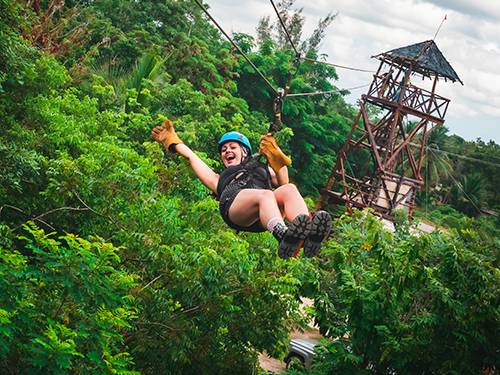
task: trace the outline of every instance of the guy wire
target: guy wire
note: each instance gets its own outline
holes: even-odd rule
[[[454,183],[462,192],[472,204],[476,209],[479,212],[477,213],[481,213],[481,211],[467,193],[462,186],[453,176],[450,172],[445,169],[444,169],[446,174],[452,179]],[[442,166],[444,166],[443,162],[438,158],[436,158]],[[428,148],[435,157],[435,153],[432,150],[434,149]]]
[[[294,45],[290,35],[287,30],[283,21],[279,13],[277,8],[274,3],[273,0],[270,0],[271,3],[282,26],[287,36],[289,41],[293,48],[295,52],[297,57],[300,56],[300,52],[298,51]]]
[[[371,84],[367,84],[347,89],[339,89],[330,91],[316,92],[308,93],[288,94],[287,97],[299,96],[310,95],[324,94],[333,93],[340,93],[357,89],[365,87],[370,85]]]
[[[219,29],[231,43],[243,56],[247,61],[254,69],[268,84],[273,90],[276,94],[278,92],[277,91],[274,87],[269,81],[259,70],[251,61],[246,55],[233,41],[228,35],[222,28],[209,13],[205,8],[199,1],[200,0],[194,0],[198,5]]]
[[[335,67],[351,70],[356,71],[372,73],[376,73],[374,71],[370,70],[368,70],[353,68],[348,67],[325,62],[320,61],[305,57],[302,57],[302,59],[307,60],[314,62],[323,64]]]

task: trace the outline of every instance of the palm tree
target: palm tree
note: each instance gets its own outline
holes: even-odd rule
[[[135,89],[137,94],[137,102],[143,106],[146,104],[147,96],[142,93],[143,83],[146,79],[151,81],[156,85],[163,83],[161,76],[158,74],[161,68],[168,57],[162,60],[158,60],[156,53],[145,53],[139,62],[138,62],[129,79],[125,81],[125,87],[128,89]],[[132,110],[132,107],[128,99],[125,104],[125,112],[129,114]]]
[[[109,62],[102,62],[92,65],[89,73],[102,77],[106,85],[113,86],[116,100],[121,106],[121,111],[129,113],[134,109],[130,104],[129,99],[129,94],[126,90],[134,89],[137,96],[136,101],[142,106],[146,105],[147,96],[142,93],[145,79],[152,81],[154,85],[159,85],[163,83],[162,77],[160,74],[160,70],[170,55],[163,59],[159,59],[155,53],[145,53],[141,59],[137,63],[133,71],[124,70],[123,68]]]
[[[461,182],[456,182],[452,198],[453,205],[460,211],[471,217],[475,216],[484,205],[488,197],[487,184],[486,179],[482,173],[476,173],[469,175],[464,175]]]
[[[424,179],[425,186],[433,189],[439,185],[442,181],[450,178],[453,169],[450,158],[442,151],[445,151],[449,129],[443,126],[439,126],[431,132],[427,134],[425,143],[424,153],[422,161],[422,170],[421,174]]]

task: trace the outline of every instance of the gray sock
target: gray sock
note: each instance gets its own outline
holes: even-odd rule
[[[271,219],[270,219],[267,225],[267,230],[279,241],[277,242],[281,242],[285,235],[288,229],[284,223],[283,219],[280,217],[275,217]]]

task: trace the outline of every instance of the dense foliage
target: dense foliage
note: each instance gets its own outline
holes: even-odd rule
[[[468,156],[451,170],[463,173],[454,177],[454,186],[435,180],[425,188],[420,199],[432,209],[428,217],[453,230],[451,234],[411,235],[403,219],[394,235],[381,229],[374,217],[338,220],[333,238],[321,259],[278,260],[275,240],[268,234],[236,234],[221,221],[216,200],[194,175],[187,162],[177,155],[169,155],[153,141],[149,131],[169,118],[174,120],[179,137],[216,171],[222,170],[216,144],[226,131],[237,130],[247,135],[256,148],[272,117],[273,91],[206,20],[194,2],[169,0],[68,2],[0,0],[0,368],[10,374],[61,373],[83,374],[96,373],[189,374],[254,373],[258,353],[264,351],[275,357],[283,356],[289,331],[306,323],[299,306],[301,296],[315,297],[317,322],[326,336],[344,338],[328,345],[324,364],[346,372],[373,366],[405,372],[409,367],[420,373],[451,371],[472,373],[498,366],[498,269],[497,221],[467,219],[471,205],[496,207],[495,186],[474,173],[492,174],[499,146],[444,136],[446,149]],[[284,128],[276,137],[293,161],[289,173],[304,195],[315,198],[325,183],[356,113],[338,94],[287,98],[283,115]],[[275,87],[286,85],[293,53],[278,36],[265,41],[238,33],[234,39]],[[291,83],[293,93],[335,90],[336,69],[303,61]],[[330,13],[304,45],[309,57],[318,58],[321,34],[334,17]],[[303,17],[290,11],[293,0],[281,4],[300,40]],[[258,32],[271,34],[277,28],[264,19]],[[479,158],[490,162],[480,169],[471,160]],[[424,353],[429,360],[411,367]]]
[[[414,235],[416,225],[410,226],[402,211],[393,234],[381,227],[381,223],[372,216],[357,212],[354,218],[340,219],[325,254],[330,260],[322,265],[325,270],[320,280],[320,292],[315,297],[316,319],[324,336],[338,339],[326,345],[320,356],[322,360],[317,366],[318,373],[327,374],[395,373],[400,374],[446,373],[453,374],[482,374],[486,370],[498,369],[500,362],[499,348],[500,312],[500,271],[493,264],[497,256],[492,249],[481,245],[480,237],[471,229],[448,235],[437,232]]]

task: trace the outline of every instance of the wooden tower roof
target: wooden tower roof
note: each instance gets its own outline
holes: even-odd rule
[[[425,77],[437,76],[445,79],[449,79],[453,82],[457,81],[464,85],[457,74],[443,55],[433,40],[423,42],[403,47],[394,49],[387,52],[381,53],[373,57],[390,64],[394,63],[404,67],[408,68],[412,65],[412,71]]]

